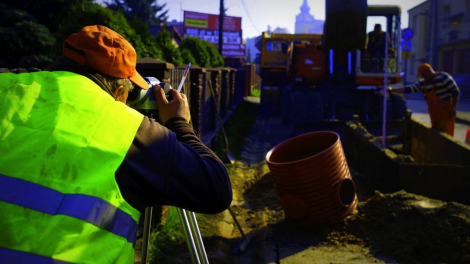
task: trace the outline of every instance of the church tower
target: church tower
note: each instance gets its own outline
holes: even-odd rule
[[[307,0],[304,0],[302,5],[300,8],[301,13],[296,16],[295,29],[295,33],[298,34],[320,34],[324,31],[323,30],[324,21],[320,20],[315,20],[314,16],[310,14],[310,8],[307,2]]]

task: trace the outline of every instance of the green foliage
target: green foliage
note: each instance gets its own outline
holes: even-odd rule
[[[212,44],[206,41],[202,41],[202,43],[204,43],[206,49],[209,55],[211,68],[212,67],[220,67],[224,66],[224,62],[223,58],[218,51],[216,47]]]
[[[179,218],[178,213],[178,209],[174,207],[169,207],[161,225],[151,234],[149,241],[149,259],[151,264],[157,260],[162,263],[168,263],[164,260],[167,260],[184,252],[185,238]]]
[[[180,49],[185,49],[189,51],[193,56],[195,60],[195,64],[201,67],[206,67],[210,66],[210,60],[209,55],[206,50],[202,44],[199,44],[203,41],[197,38],[186,36],[182,41],[180,45]]]
[[[195,58],[194,57],[188,49],[180,49],[182,61],[185,63],[187,63],[191,62],[191,65],[198,66],[199,66],[196,62]]]
[[[129,21],[131,21],[137,18],[148,24],[150,26],[158,26],[167,22],[168,16],[168,10],[164,11],[163,10],[167,4],[159,5],[156,3],[159,1],[151,0],[110,0],[106,2],[107,7],[113,10],[122,12]]]
[[[260,98],[261,92],[261,90],[259,89],[255,89],[251,92],[251,96]]]
[[[0,58],[0,64],[4,67],[30,67],[47,68],[57,56],[61,55],[63,42],[70,35],[77,32],[87,25],[102,25],[107,26],[121,35],[132,44],[136,51],[138,57],[151,57],[171,63],[177,66],[190,62],[194,65],[208,68],[223,66],[224,62],[222,57],[218,52],[215,46],[206,41],[189,37],[184,39],[178,49],[171,37],[171,33],[166,30],[160,31],[154,38],[149,31],[149,23],[139,18],[140,15],[133,15],[130,22],[122,13],[104,7],[89,0],[24,0],[24,10],[34,10],[34,16],[27,12],[0,4],[0,48],[4,51]],[[165,5],[157,5],[156,2],[143,0],[129,1],[113,1],[130,8],[138,3],[144,3],[142,8],[151,7],[146,11],[152,13],[154,19],[166,19],[166,11],[162,12]],[[36,13],[47,25],[45,26],[36,22]],[[7,0],[7,2],[19,6],[18,1]],[[159,17],[155,12],[161,12]]]
[[[150,33],[148,24],[137,18],[136,18],[130,22],[130,25],[141,38],[143,44],[139,53],[138,52],[139,57],[150,57],[162,60],[163,57],[162,52],[159,48],[156,41],[155,37]]]
[[[151,34],[139,35],[127,21],[122,13],[113,11],[98,4],[78,4],[71,7],[71,10],[65,21],[61,25],[56,35],[56,39],[65,40],[69,35],[78,31],[85,26],[90,25],[103,25],[108,27],[117,32],[133,45],[137,53],[138,57],[147,56],[159,58],[161,56],[153,42]],[[137,26],[139,31],[143,30],[142,23],[136,22],[132,24]],[[61,52],[62,48],[57,46],[56,50],[58,50],[57,56]]]
[[[188,249],[185,236],[183,232],[183,227],[179,218],[178,211],[179,209],[175,207],[169,207],[169,208],[162,218],[162,223],[156,228],[152,230],[149,241],[149,263],[189,263],[189,256],[187,256]],[[217,224],[223,216],[222,212],[221,214],[212,214],[208,215],[204,214],[195,214],[197,219],[198,225],[205,244],[213,237],[218,236],[217,230],[218,230]]]
[[[156,42],[157,46],[160,50],[162,53],[162,59],[167,62],[171,63],[177,66],[182,65],[183,63],[180,51],[172,42],[171,33],[167,30],[163,28],[163,30],[159,31],[156,36]]]
[[[21,67],[26,68],[32,67],[43,68],[47,67],[53,61],[53,56],[50,55],[50,51],[55,41],[48,29],[44,25],[37,23],[35,19],[28,13],[0,4],[1,23],[0,30],[0,44],[2,67],[13,68]]]
[[[223,66],[224,62],[222,56],[218,52],[215,46],[204,40],[197,38],[187,36],[183,40],[180,46],[180,49],[185,49],[189,51],[193,56],[195,60],[195,64],[201,67],[205,67],[206,68]]]
[[[60,24],[62,23],[64,18],[66,17],[70,7],[75,4],[79,4],[92,3],[92,0],[19,0],[2,0],[3,3],[13,8],[19,9],[24,11],[34,16],[38,23],[42,24],[48,28],[51,32],[55,32]]]

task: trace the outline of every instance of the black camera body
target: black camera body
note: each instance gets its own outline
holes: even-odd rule
[[[162,82],[160,82],[157,78],[153,77],[143,77],[149,85],[149,90],[144,90],[137,86],[129,93],[127,100],[127,105],[134,109],[140,111],[157,110],[157,102],[154,93],[154,86],[158,84],[164,91],[166,97],[169,102],[171,98],[170,92],[172,88],[170,84]]]

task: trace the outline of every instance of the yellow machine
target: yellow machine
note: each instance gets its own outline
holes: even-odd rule
[[[400,74],[402,66],[400,44],[401,40],[400,17],[401,11],[398,6],[368,6],[366,0],[327,0],[326,5],[326,15],[324,34],[280,34],[263,32],[261,39],[260,74],[262,79],[261,92],[261,102],[265,104],[277,105],[284,116],[295,121],[350,119],[357,113],[362,119],[381,119],[383,115],[383,96],[379,88],[385,84],[385,74],[389,84],[401,82]],[[368,40],[368,29],[379,23],[383,24],[383,35],[387,34],[388,43],[381,56],[366,48]],[[389,94],[387,117],[391,119],[402,119],[406,112],[406,104],[403,96]],[[383,65],[387,60],[387,66]]]

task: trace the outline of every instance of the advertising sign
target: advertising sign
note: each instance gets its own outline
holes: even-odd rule
[[[210,14],[201,13],[186,11],[184,11],[184,36],[198,37],[211,43],[218,47],[219,35],[219,16]],[[243,42],[241,26],[241,17],[236,17],[224,16],[222,56],[226,58],[232,58],[245,57],[245,46]]]

